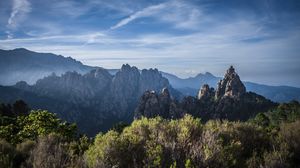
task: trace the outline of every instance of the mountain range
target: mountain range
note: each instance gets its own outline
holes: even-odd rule
[[[93,135],[100,131],[104,131],[110,128],[115,124],[121,121],[130,123],[133,119],[133,112],[136,107],[139,97],[143,94],[145,90],[150,90],[159,91],[163,88],[168,88],[174,97],[179,100],[182,96],[181,93],[171,87],[167,79],[163,77],[157,69],[142,70],[140,71],[135,67],[125,64],[121,68],[115,75],[111,75],[106,69],[100,68],[96,68],[85,74],[80,74],[74,71],[65,73],[59,76],[54,73],[36,81],[36,83],[31,85],[23,81],[18,82],[14,85],[10,86],[0,86],[0,101],[8,103],[21,99],[28,103],[31,108],[38,109],[46,109],[57,114],[62,118],[70,122],[76,122],[80,130],[86,134]]]
[[[33,109],[46,109],[57,114],[61,118],[70,122],[76,122],[80,131],[91,136],[98,132],[107,130],[120,121],[130,123],[134,117],[144,116],[149,117],[160,115],[166,118],[178,118],[187,113],[206,119],[215,118],[242,119],[244,120],[254,115],[258,112],[264,111],[274,106],[274,103],[264,98],[264,96],[274,101],[288,101],[292,99],[300,99],[300,89],[286,86],[270,86],[247,82],[244,85],[235,72],[230,73],[226,72],[224,79],[215,76],[210,73],[200,74],[196,76],[185,79],[178,78],[177,76],[154,69],[145,69],[141,70],[136,67],[125,64],[119,69],[106,69],[99,67],[93,67],[85,65],[71,58],[48,53],[40,53],[34,52],[24,49],[17,49],[13,50],[0,50],[0,65],[0,102],[11,103],[17,100],[21,99],[28,103]],[[203,94],[212,96],[208,98],[203,98]],[[235,85],[233,88],[228,89],[227,86]],[[257,94],[252,92],[246,93],[246,90],[256,92]],[[207,85],[214,86],[215,90]]]
[[[51,53],[41,53],[35,52],[22,48],[18,48],[13,50],[0,50],[0,85],[13,85],[20,81],[25,81],[29,84],[34,84],[37,80],[50,75],[54,73],[58,76],[68,71],[72,72],[75,71],[80,74],[84,74],[89,72],[94,69],[99,68],[85,65],[78,61],[69,57],[64,57],[60,55],[56,55]],[[180,78],[173,74],[160,71],[163,77],[167,78],[172,87],[179,91],[184,95],[188,95],[195,96],[200,88],[204,84],[208,84],[213,87],[217,87],[217,82],[221,79],[208,72],[204,73],[200,73],[194,77],[185,78],[185,79]],[[272,86],[266,85],[245,81],[244,82],[247,90],[260,94],[276,102],[287,102],[293,100],[300,100],[300,88],[285,86]],[[107,69],[111,75],[115,75],[120,69]]]

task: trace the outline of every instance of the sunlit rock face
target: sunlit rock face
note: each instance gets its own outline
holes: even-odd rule
[[[223,79],[219,81],[217,86],[216,93],[215,95],[216,99],[222,98],[224,96],[235,97],[239,97],[245,93],[246,93],[246,89],[244,85],[240,79],[238,74],[236,73],[234,68],[232,67],[234,66],[230,66],[230,67],[226,72]]]
[[[198,94],[197,98],[200,100],[206,100],[211,99],[214,95],[215,99],[220,99],[224,97],[238,98],[242,95],[246,93],[246,89],[244,85],[240,79],[238,74],[236,73],[234,68],[232,67],[234,66],[230,66],[230,67],[226,72],[223,79],[219,81],[215,92],[213,88],[210,88],[208,84],[204,84],[199,91]]]

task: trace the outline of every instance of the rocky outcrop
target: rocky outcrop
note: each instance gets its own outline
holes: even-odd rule
[[[207,85],[203,85],[199,92],[198,96],[200,107],[197,108],[198,112],[197,114],[201,116],[201,115],[205,114],[205,118],[223,118],[233,120],[245,120],[252,116],[256,115],[259,112],[265,111],[274,106],[276,104],[261,96],[250,92],[246,92],[246,89],[239,76],[235,71],[236,70],[231,66],[226,72],[223,79],[219,81],[215,92],[213,88],[211,88]]]
[[[246,89],[244,85],[240,79],[238,74],[236,73],[234,68],[232,67],[234,66],[230,66],[230,67],[226,72],[223,79],[219,81],[217,87],[215,96],[217,100],[225,96],[234,97],[238,97],[246,93]]]
[[[206,84],[202,86],[198,93],[197,98],[189,96],[184,98],[179,102],[170,99],[168,92],[164,90],[160,95],[155,94],[155,92],[146,92],[142,97],[139,105],[135,112],[137,117],[143,116],[148,117],[162,116],[164,118],[179,118],[186,114],[190,114],[196,117],[200,117],[204,121],[217,118],[221,119],[238,120],[246,120],[260,112],[266,111],[276,105],[276,104],[262,96],[250,92],[246,92],[245,86],[242,82],[232,66],[226,71],[224,78],[219,83],[216,91],[208,85]]]
[[[140,118],[141,116],[150,117],[148,118],[154,117],[160,115],[160,108],[158,95],[154,92],[156,91],[147,91],[141,96],[140,101],[135,111],[135,118]]]
[[[146,91],[141,97],[138,105],[136,109],[135,110],[135,114],[134,118],[138,119],[142,117],[142,116],[150,118],[158,116],[160,116],[164,118],[178,118],[179,113],[175,100],[172,99],[170,94],[168,88],[163,88],[161,92],[162,93],[157,94],[157,92],[153,91]]]
[[[158,97],[159,101],[159,106],[161,111],[161,115],[164,116],[164,117],[169,115],[171,102],[172,102],[171,97],[171,96],[168,89],[167,88],[163,88],[161,93]]]
[[[240,79],[238,74],[236,73],[234,68],[232,67],[234,66],[230,66],[230,67],[226,72],[223,79],[222,79],[218,82],[216,91],[215,92],[214,88],[210,88],[208,84],[204,84],[199,91],[198,94],[197,98],[200,100],[208,100],[213,98],[214,96],[216,100],[218,100],[226,97],[235,98],[239,98],[243,95],[246,94],[246,89],[244,85]]]
[[[208,100],[213,98],[215,94],[214,88],[210,88],[208,84],[204,84],[199,91],[198,94],[197,98],[200,100]]]

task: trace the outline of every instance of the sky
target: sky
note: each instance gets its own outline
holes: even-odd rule
[[[120,68],[122,64],[128,63],[139,68],[157,68],[162,71],[171,73],[183,78],[194,76],[199,73],[210,72],[217,76],[223,76],[226,69],[231,65],[235,67],[242,80],[271,85],[286,85],[300,87],[300,0],[294,0],[149,0],[49,0],[45,1],[37,0],[0,0],[0,49],[24,48],[40,52],[49,52],[66,56],[70,56],[88,65],[99,66],[106,68]]]

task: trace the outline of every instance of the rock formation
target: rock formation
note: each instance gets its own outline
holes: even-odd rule
[[[139,118],[143,116],[146,117],[150,118],[158,116],[160,116],[164,118],[178,118],[178,109],[176,106],[175,100],[172,99],[170,94],[168,88],[163,88],[161,92],[158,94],[154,91],[146,91],[141,97],[138,105],[136,109],[135,110],[135,118]]]
[[[224,96],[234,97],[238,97],[245,93],[246,93],[246,89],[244,85],[241,81],[233,66],[230,66],[230,67],[226,72],[223,79],[219,81],[217,87],[215,96],[217,100],[218,99],[222,98]]]
[[[276,104],[267,99],[262,96],[250,92],[246,92],[245,86],[242,82],[232,66],[226,71],[224,78],[219,83],[216,91],[208,85],[206,84],[202,86],[198,93],[197,98],[189,96],[182,99],[182,101],[178,102],[171,99],[167,90],[163,90],[158,96],[155,92],[146,91],[140,100],[139,106],[135,109],[135,116],[138,118],[142,116],[151,117],[160,116],[164,118],[179,118],[186,114],[190,114],[196,117],[200,117],[204,121],[217,118],[221,119],[238,120],[246,120],[255,115],[259,112],[266,111],[272,107],[274,107]]]
[[[202,86],[198,93],[197,99],[198,98],[200,100],[208,100],[214,97],[217,99],[226,98],[224,97],[238,98],[246,93],[246,89],[244,85],[240,79],[238,74],[236,73],[234,68],[232,67],[234,66],[230,66],[230,67],[226,72],[223,79],[222,79],[218,82],[216,91],[214,91],[214,88],[210,88],[209,85],[205,84]]]
[[[167,79],[163,77],[157,69],[142,70],[141,73],[136,67],[125,64],[115,75],[111,75],[108,71],[102,68],[95,69],[83,75],[76,72],[68,72],[58,76],[54,74],[39,80],[33,85],[29,85],[25,82],[20,82],[13,87],[33,93],[39,96],[54,99],[57,103],[61,102],[62,106],[57,104],[53,105],[52,112],[61,113],[60,117],[71,122],[77,122],[80,129],[91,134],[105,130],[102,127],[109,128],[116,122],[121,121],[130,122],[133,118],[134,114],[133,113],[138,103],[139,98],[141,97],[146,90],[153,90],[158,92],[165,88],[162,95],[160,95],[161,104],[157,107],[167,110],[170,109],[168,105],[172,94],[175,97],[180,95],[176,90],[171,87]],[[151,107],[155,105],[151,100],[147,105]],[[150,114],[156,113],[158,111],[153,110]],[[47,106],[40,108],[49,109],[47,104]],[[68,108],[61,107],[68,105]],[[151,93],[149,96],[153,96]]]
[[[204,84],[199,91],[198,94],[197,98],[200,100],[208,100],[214,97],[215,93],[214,88],[210,88],[208,84]]]

